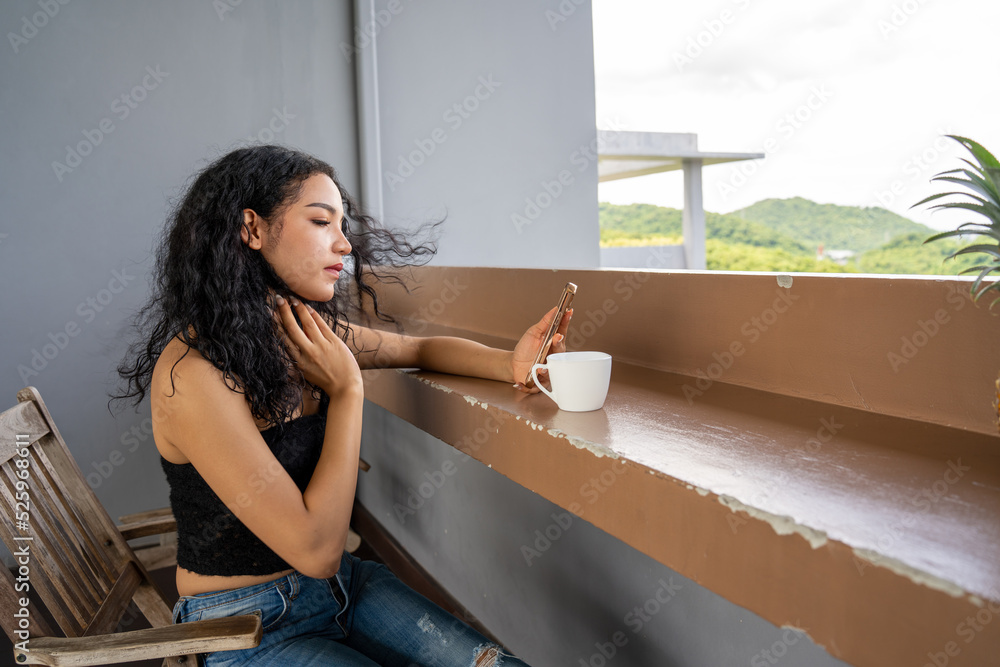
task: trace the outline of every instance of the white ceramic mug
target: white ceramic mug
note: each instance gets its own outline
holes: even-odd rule
[[[579,412],[598,410],[603,406],[609,387],[612,357],[607,353],[592,351],[568,352],[549,354],[544,364],[535,364],[530,371],[536,386],[553,400],[561,410]],[[552,391],[545,389],[538,380],[537,371],[543,368],[547,369]]]

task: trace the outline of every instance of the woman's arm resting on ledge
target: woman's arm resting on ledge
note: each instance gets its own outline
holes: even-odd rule
[[[361,369],[384,368],[419,368],[431,371],[516,383],[520,383],[529,370],[556,309],[554,307],[538,322],[527,330],[517,344],[513,352],[489,347],[467,339],[443,336],[429,337],[414,337],[352,325],[347,343],[355,352]],[[569,311],[560,324],[551,352],[565,351],[564,339],[572,311]]]

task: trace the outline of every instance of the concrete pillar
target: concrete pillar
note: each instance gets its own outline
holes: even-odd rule
[[[706,242],[705,218],[702,195],[702,159],[687,159],[682,160],[684,177],[684,209],[682,218],[685,256],[688,269],[706,270]]]
[[[359,198],[364,212],[380,220],[384,218],[384,210],[382,184],[380,118],[378,95],[378,78],[377,53],[375,42],[377,34],[371,34],[369,45],[355,54],[356,61],[359,159],[361,189]],[[354,22],[359,35],[375,25],[375,8],[373,0],[354,0]]]

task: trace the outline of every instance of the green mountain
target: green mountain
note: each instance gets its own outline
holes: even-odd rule
[[[880,246],[901,235],[908,234],[921,234],[924,239],[936,232],[932,229],[879,207],[858,207],[821,204],[797,197],[789,199],[770,199],[761,201],[733,213],[746,220],[759,223],[808,245],[815,250],[821,243],[827,249],[844,249],[860,253]]]
[[[676,238],[679,244],[682,236],[682,214],[681,210],[645,204],[617,205],[601,202],[599,208],[602,245],[628,244],[629,240],[650,237]],[[785,234],[759,223],[748,221],[734,214],[718,214],[706,211],[706,237],[741,244],[784,249],[797,254],[812,254],[815,250]]]
[[[922,233],[912,233],[899,236],[883,246],[867,251],[857,258],[856,265],[858,270],[865,273],[886,273],[936,275],[955,275],[966,269],[991,262],[991,258],[987,255],[977,254],[964,255],[948,260],[947,256],[964,245],[950,240],[938,241],[924,246],[923,242],[928,236]]]
[[[963,256],[944,262],[945,257],[966,244],[948,240],[926,245],[922,242],[936,231],[883,209],[818,204],[802,198],[765,200],[731,214],[706,213],[706,262],[710,270],[817,272],[856,272],[935,275],[955,275],[966,269],[989,260],[982,255]],[[682,211],[647,204],[615,205],[601,202],[599,206],[602,246],[678,244],[682,242]],[[857,254],[843,264],[816,258],[816,249],[822,243],[825,250],[851,250]]]

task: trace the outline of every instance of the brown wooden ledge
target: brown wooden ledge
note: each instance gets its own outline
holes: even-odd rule
[[[798,396],[718,381],[694,396],[695,376],[625,363],[621,357],[651,343],[652,330],[631,328],[636,342],[631,350],[588,344],[616,355],[610,394],[603,410],[590,413],[561,413],[545,395],[523,396],[504,383],[422,372],[365,371],[366,398],[697,582],[779,626],[801,628],[832,655],[856,665],[926,664],[934,656],[950,665],[992,665],[1000,649],[1000,439],[974,430]],[[444,322],[482,311],[482,293],[464,302],[462,293],[449,301],[446,316],[408,321],[423,334],[451,333],[510,348],[511,337],[461,329]],[[418,275],[438,287],[446,279],[481,286],[498,279],[495,269],[426,269]],[[530,272],[547,295],[582,272]],[[605,275],[589,282],[592,298],[611,298],[621,272],[591,272]],[[485,300],[491,312],[520,312],[514,293],[505,297],[494,289]],[[428,314],[444,292],[434,288],[416,296]],[[773,365],[809,364],[808,357],[772,358]],[[808,288],[802,290],[801,311],[814,308]],[[856,293],[855,312],[866,312],[864,293]],[[625,314],[607,326],[630,328],[629,316]],[[757,298],[752,280],[746,299]],[[574,327],[581,322],[579,296]]]

